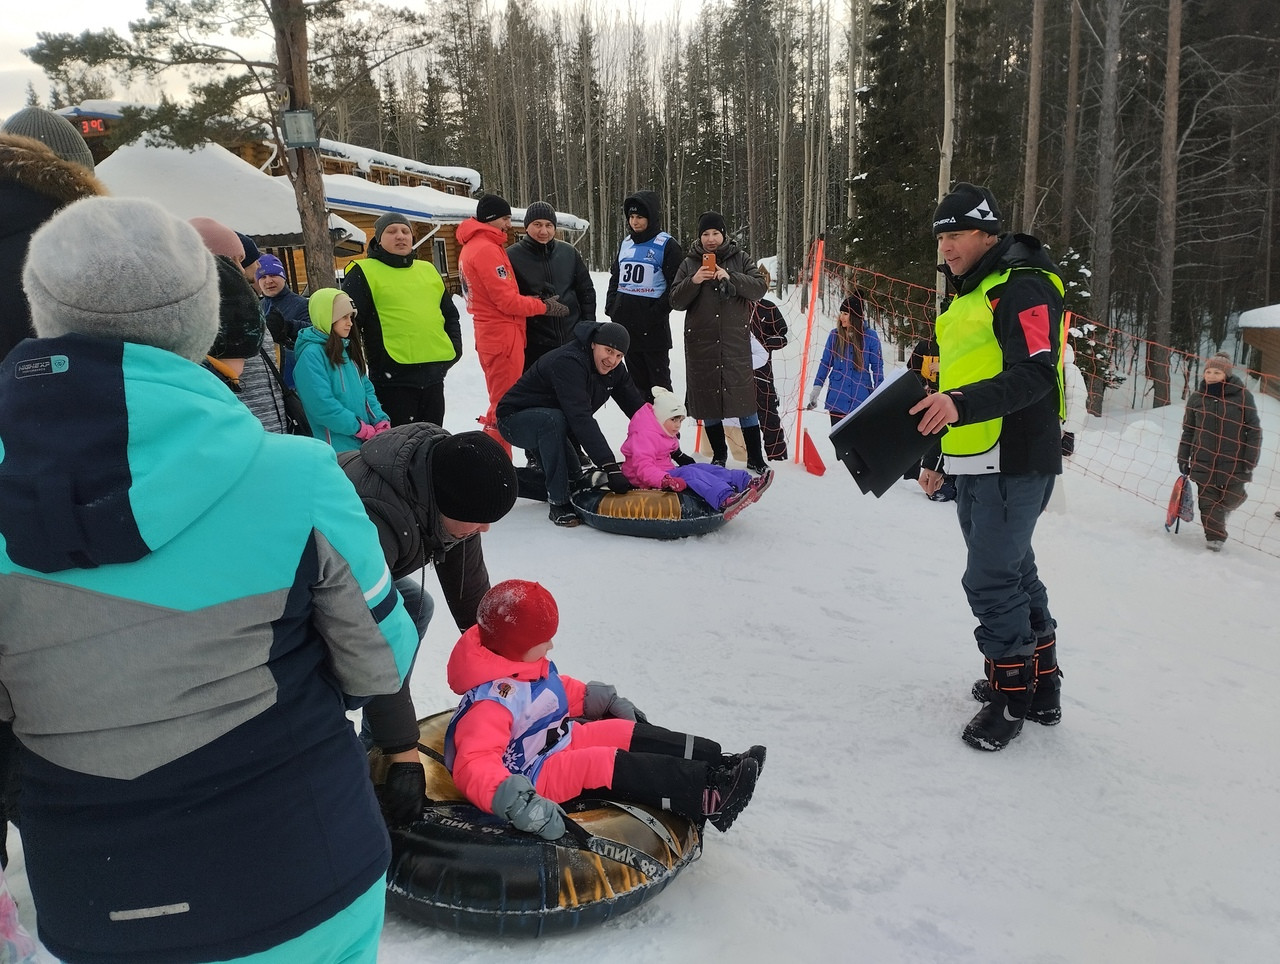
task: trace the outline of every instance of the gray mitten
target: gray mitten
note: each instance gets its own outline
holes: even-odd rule
[[[623,719],[635,722],[647,722],[647,716],[635,707],[631,701],[618,695],[614,686],[597,681],[592,681],[587,684],[584,699],[584,716],[590,720],[609,718]]]
[[[537,793],[527,777],[522,774],[513,774],[501,783],[494,795],[492,807],[495,814],[506,819],[518,830],[536,834],[547,840],[558,840],[565,832],[562,809],[555,803]]]

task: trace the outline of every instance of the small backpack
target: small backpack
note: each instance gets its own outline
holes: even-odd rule
[[[1194,488],[1188,475],[1182,474],[1175,480],[1168,504],[1165,525],[1166,531],[1178,532],[1180,528],[1180,521],[1192,522],[1194,518]]]

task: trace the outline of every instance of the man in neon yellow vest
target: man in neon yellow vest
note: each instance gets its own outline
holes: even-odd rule
[[[1027,235],[1003,233],[996,200],[987,188],[961,182],[939,202],[933,225],[944,272],[955,297],[935,324],[940,353],[939,390],[911,409],[921,415],[920,431],[929,435],[950,428],[941,439],[945,472],[956,477],[958,517],[968,552],[962,584],[978,626],[973,632],[985,662],[985,677],[973,685],[973,696],[985,705],[961,733],[966,743],[982,750],[1000,750],[1021,732],[1025,718],[1047,726],[1060,722],[1060,673],[1056,658],[1056,624],[1049,611],[1047,591],[1038,574],[1032,541],[1035,526],[1061,471],[1062,370],[1061,361],[1063,286],[1058,272],[1039,241]],[[942,483],[943,473],[924,469],[919,483],[929,495]]]

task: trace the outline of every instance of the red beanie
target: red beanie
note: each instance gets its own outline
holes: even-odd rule
[[[528,650],[553,639],[558,627],[558,608],[552,595],[539,583],[522,580],[507,580],[492,587],[482,598],[477,611],[480,641],[489,650],[508,659],[521,660]]]

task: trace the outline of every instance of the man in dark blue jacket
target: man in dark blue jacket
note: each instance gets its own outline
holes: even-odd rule
[[[569,501],[572,488],[584,475],[572,440],[576,438],[592,461],[606,473],[611,491],[622,493],[633,488],[622,473],[618,462],[593,415],[611,396],[628,419],[645,404],[622,361],[630,343],[627,330],[617,323],[582,322],[575,328],[573,341],[541,357],[502,398],[496,410],[499,431],[510,444],[536,451],[545,474],[551,521],[566,528],[578,525],[581,521]]]

